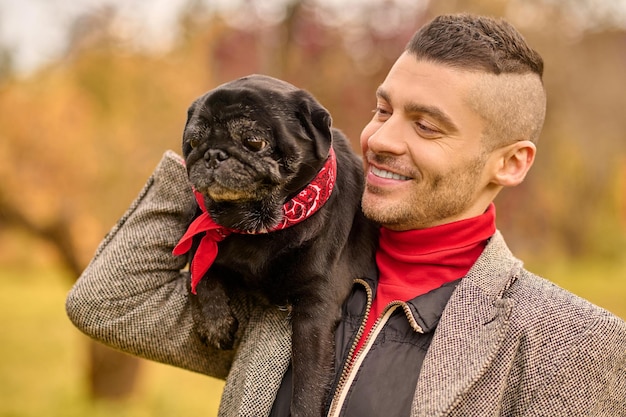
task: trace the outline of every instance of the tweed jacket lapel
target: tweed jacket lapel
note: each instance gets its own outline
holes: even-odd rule
[[[447,304],[424,362],[418,382],[412,409],[412,416],[445,416],[461,397],[488,368],[500,346],[508,329],[508,321],[512,307],[512,301],[502,298],[502,293],[513,283],[523,264],[513,257],[500,233],[496,232],[475,264],[458,286]]]

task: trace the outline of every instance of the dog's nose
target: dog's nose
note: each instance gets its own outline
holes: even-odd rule
[[[221,150],[215,149],[211,149],[206,152],[204,156],[207,167],[212,168],[217,168],[220,164],[224,160],[228,159],[229,155],[225,152]]]

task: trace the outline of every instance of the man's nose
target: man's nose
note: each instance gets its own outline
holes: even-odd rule
[[[384,153],[401,154],[406,151],[407,138],[411,135],[411,126],[408,121],[403,121],[401,117],[393,115],[374,130],[368,133],[367,142],[368,148],[375,153]]]

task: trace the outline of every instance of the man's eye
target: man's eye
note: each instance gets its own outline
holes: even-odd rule
[[[433,126],[423,122],[416,122],[416,128],[419,134],[424,137],[427,138],[433,138],[441,136],[441,132]]]
[[[263,149],[268,145],[268,142],[264,140],[257,137],[247,137],[243,139],[243,144],[249,149],[255,152],[261,151]]]
[[[381,107],[376,107],[373,111],[373,112],[377,117],[384,118],[389,117],[391,114],[391,112]]]

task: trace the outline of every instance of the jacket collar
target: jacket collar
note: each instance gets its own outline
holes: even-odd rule
[[[461,280],[459,279],[447,283],[425,294],[418,296],[413,299],[406,302],[408,309],[404,311],[410,323],[411,319],[409,313],[419,326],[424,333],[432,331],[437,327],[444,309],[456,287]]]
[[[422,368],[418,382],[413,405],[413,415],[423,415],[436,416],[444,415],[486,370],[502,343],[509,324],[509,318],[513,303],[502,295],[516,279],[522,267],[522,263],[511,254],[500,232],[496,232],[475,264],[460,282],[445,308]]]

